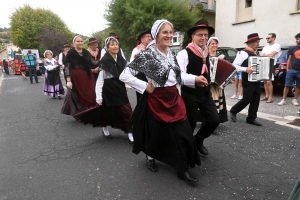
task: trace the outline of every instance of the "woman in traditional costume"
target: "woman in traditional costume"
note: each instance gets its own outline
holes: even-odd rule
[[[28,69],[28,67],[26,65],[24,60],[22,60],[20,64],[20,68],[21,74],[23,78],[23,80],[27,80],[26,76],[26,72]]]
[[[73,38],[73,44],[74,48],[67,53],[65,69],[65,73],[67,81],[67,86],[68,90],[61,112],[62,114],[71,115],[77,118],[76,115],[80,112],[84,111],[97,105],[96,100],[95,85],[95,79],[90,66],[99,66],[100,60],[95,61],[87,50],[83,48],[83,40],[81,36],[78,35]],[[84,123],[89,123],[90,121],[94,122],[93,116],[85,115]]]
[[[217,85],[213,84],[211,84],[210,88],[212,95],[212,97],[216,105],[217,109],[219,113],[220,123],[222,123],[228,121],[225,96],[224,89],[219,88]],[[223,59],[224,57],[224,55],[219,53],[217,50],[218,48],[218,42],[219,42],[217,37],[210,37],[208,41],[207,40],[207,44],[209,52],[209,58],[218,57],[219,59]],[[214,68],[213,67],[213,65],[211,59],[210,60],[210,69]],[[209,74],[212,75],[212,73]]]
[[[46,58],[44,62],[44,66],[46,70],[45,72],[44,83],[44,94],[47,96],[53,97],[54,100],[56,97],[60,100],[61,100],[61,96],[59,96],[64,94],[64,89],[61,81],[60,74],[60,66],[58,62],[53,58],[53,54],[52,51],[48,50],[47,49],[44,53],[44,57]]]
[[[152,25],[151,34],[154,39],[148,46],[145,51],[141,52],[126,68],[120,76],[120,80],[131,86],[135,90],[144,94],[138,102],[133,113],[131,120],[133,128],[134,142],[133,153],[138,154],[141,150],[146,154],[147,168],[155,173],[157,170],[155,159],[169,165],[176,170],[178,177],[192,183],[199,181],[190,175],[188,171],[189,166],[193,168],[196,165],[200,165],[200,159],[197,150],[192,131],[187,120],[186,109],[183,101],[175,85],[184,83],[181,78],[181,71],[176,59],[173,55],[168,46],[171,44],[173,36],[173,26],[168,20],[158,20]],[[147,82],[140,80],[134,76],[140,72],[146,74]]]
[[[102,116],[100,122],[103,127],[102,131],[105,137],[112,138],[112,137],[108,130],[107,126],[110,126],[114,128],[118,128],[122,130],[128,134],[129,143],[133,144],[133,136],[131,132],[131,127],[129,123],[129,120],[132,113],[132,109],[127,95],[127,91],[124,83],[119,80],[119,76],[124,69],[126,65],[127,61],[121,56],[117,55],[119,51],[119,44],[117,39],[113,37],[108,37],[105,41],[107,52],[102,58],[100,63],[101,65],[101,70],[96,83],[96,100],[99,105],[102,105]]]

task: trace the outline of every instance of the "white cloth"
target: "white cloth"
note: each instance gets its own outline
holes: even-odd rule
[[[50,60],[47,58],[44,63],[44,66],[46,70],[51,71],[55,69],[56,69],[56,68],[58,65],[57,61],[53,58]]]
[[[64,69],[64,66],[62,61],[63,59],[63,52],[59,54],[59,59],[58,62],[60,66],[61,64],[61,69]]]
[[[282,53],[280,44],[276,43],[272,44],[274,45],[267,44],[266,47],[265,45],[261,53],[261,55],[266,54],[268,54],[274,51],[278,52],[277,53],[276,55],[275,53],[275,56],[271,58],[274,58],[275,62],[274,60],[275,64],[276,62],[278,59],[278,58],[281,54]]]
[[[148,81],[148,83],[146,82],[139,79],[134,76],[138,73],[126,67],[121,74],[119,78],[120,80],[129,85],[135,90],[140,93],[142,94],[146,90],[147,84],[150,83],[152,83],[154,87],[160,87],[156,82],[148,77],[146,77]],[[174,65],[174,58],[172,53],[169,48],[167,56],[161,52],[159,52],[162,56],[162,60],[160,60],[163,66],[168,66],[168,64]],[[169,73],[168,79],[165,84],[164,87],[166,87],[173,86],[177,84],[176,76],[175,72],[171,69]]]
[[[95,92],[96,94],[96,101],[99,105],[102,104],[103,98],[102,99],[102,94],[104,82],[105,79],[108,79],[113,77],[113,75],[103,70],[102,69],[99,73],[99,75],[96,82]]]
[[[187,66],[189,62],[188,55],[187,51],[184,49],[179,52],[178,51],[177,57],[176,57],[181,70],[182,85],[189,86],[187,87],[195,88],[195,80],[196,76],[192,74],[188,74],[187,71]]]
[[[232,64],[236,67],[238,73],[239,72],[246,72],[246,68],[241,66],[244,61],[249,57],[247,52],[246,52],[242,50],[243,51],[239,51],[237,54],[235,59]]]
[[[106,47],[102,48],[100,56],[102,58],[105,54],[107,51],[105,48]],[[122,57],[126,60],[126,58],[122,49],[121,48],[119,49],[121,52]]]
[[[72,83],[71,82],[67,82],[67,87],[71,89],[72,89]]]
[[[159,31],[162,25],[166,23],[169,23],[172,27],[173,29],[173,24],[167,20],[166,19],[162,19],[160,20],[156,20],[153,25],[151,29],[151,33],[153,40],[146,46],[148,47],[152,45],[152,44],[156,44],[156,38]]]
[[[137,54],[141,52],[140,50],[139,50],[135,47],[132,52],[130,60],[130,62],[132,62]]]

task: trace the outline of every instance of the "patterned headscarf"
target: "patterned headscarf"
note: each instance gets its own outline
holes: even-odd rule
[[[160,20],[156,20],[153,25],[151,29],[151,33],[153,40],[149,43],[147,47],[151,46],[152,44],[156,44],[156,38],[160,29],[165,23],[169,23],[172,27],[173,29],[173,24],[167,20],[166,19],[162,19]]]

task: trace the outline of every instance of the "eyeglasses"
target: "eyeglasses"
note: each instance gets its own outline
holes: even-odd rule
[[[208,34],[193,34],[198,37],[203,37],[208,38]]]
[[[173,31],[162,31],[161,33],[164,35],[169,35],[167,34],[173,35]]]
[[[272,38],[270,37],[265,38],[268,40]]]

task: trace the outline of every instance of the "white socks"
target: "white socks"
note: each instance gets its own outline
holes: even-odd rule
[[[102,129],[105,136],[111,135],[110,134],[107,127],[103,127]]]
[[[128,133],[128,137],[131,142],[135,141],[134,140],[133,135],[132,133]]]
[[[153,160],[153,158],[147,155],[147,159],[149,160]]]

